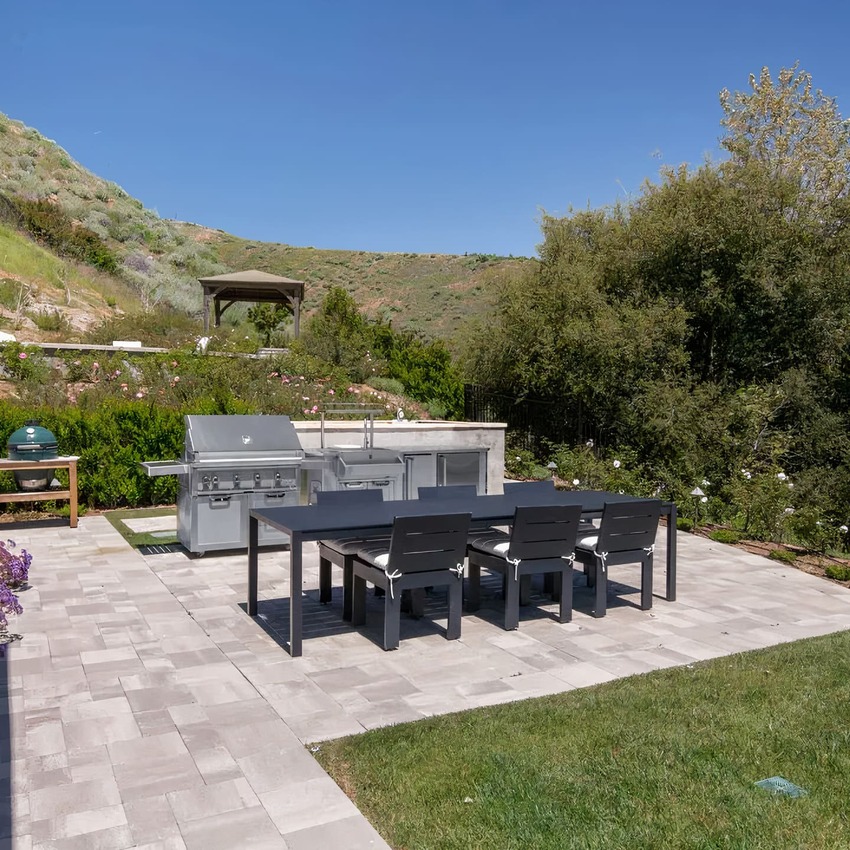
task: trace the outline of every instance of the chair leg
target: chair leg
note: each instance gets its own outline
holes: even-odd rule
[[[424,588],[415,588],[410,591],[411,598],[410,601],[410,613],[414,618],[419,619],[423,617],[425,612],[425,608],[426,592]]]
[[[530,604],[531,594],[531,575],[527,575],[520,577],[519,602],[520,605],[526,606]]]
[[[319,566],[319,577],[320,591],[319,600],[321,604],[327,604],[331,602],[332,590],[331,561],[320,557]]]
[[[356,626],[363,625],[366,619],[366,580],[356,574],[353,575],[352,600],[352,615],[351,619],[352,625]]]
[[[573,570],[570,565],[561,572],[554,574],[556,579],[555,586],[558,591],[559,605],[559,621],[563,623],[571,622],[572,616],[573,584]]]
[[[448,615],[446,635],[447,640],[455,640],[460,638],[461,634],[461,622],[463,599],[463,587],[462,580],[452,581],[448,586]]]
[[[589,588],[593,588],[596,583],[596,566],[593,564],[586,564],[584,567],[584,572],[586,579],[586,586]]]
[[[504,628],[507,630],[513,630],[518,629],[520,594],[520,582],[507,574],[505,574],[506,589],[505,598],[505,623]]]
[[[394,593],[386,593],[384,599],[384,650],[393,650],[397,649],[399,645],[401,603],[401,593],[398,592]]]
[[[480,606],[480,565],[474,562],[470,559],[468,567],[468,577],[466,599],[466,610],[472,612],[477,611]]]
[[[351,621],[352,617],[352,597],[353,575],[353,564],[351,558],[345,558],[343,568],[343,621]]]
[[[607,565],[603,564],[597,557],[597,563],[594,568],[595,576],[595,602],[592,616],[599,618],[606,616],[607,602]]]
[[[652,608],[653,586],[653,555],[649,552],[642,561],[641,570],[641,610],[648,610]]]
[[[558,577],[561,573],[543,573],[543,592],[547,594],[551,597],[553,602],[557,602],[560,600],[561,596],[560,584],[558,584]]]

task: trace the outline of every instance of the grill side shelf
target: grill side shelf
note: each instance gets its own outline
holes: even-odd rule
[[[189,473],[189,464],[176,461],[148,461],[146,462],[140,462],[140,465],[145,471],[149,477],[157,477],[169,475],[185,475]]]

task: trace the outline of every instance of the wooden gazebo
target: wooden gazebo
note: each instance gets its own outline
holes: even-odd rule
[[[269,303],[283,305],[291,309],[294,317],[294,336],[298,338],[300,329],[300,309],[304,291],[304,283],[284,277],[254,270],[248,270],[199,279],[203,289],[204,334],[209,333],[210,303],[214,303],[214,325],[220,327],[221,316],[229,306],[236,302]]]

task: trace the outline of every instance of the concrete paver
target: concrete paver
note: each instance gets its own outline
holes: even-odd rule
[[[381,648],[381,602],[370,596],[366,627],[355,629],[341,621],[342,600],[338,587],[329,606],[318,603],[318,562],[314,546],[307,547],[304,575],[304,657],[292,660],[282,648],[288,633],[288,552],[264,549],[260,557],[260,617],[254,621],[244,613],[248,569],[245,553],[217,553],[194,559],[179,551],[143,555],[130,548],[103,517],[82,517],[78,528],[15,529],[15,539],[33,553],[32,587],[21,595],[25,612],[11,628],[25,635],[1,661],[7,698],[0,701],[0,732],[7,755],[2,766],[11,803],[0,814],[0,844],[17,848],[290,848],[380,848],[388,845],[314,760],[305,745],[394,723],[584,687],[616,678],[850,628],[850,593],[843,587],[736,549],[680,534],[678,602],[657,598],[651,612],[637,609],[639,569],[615,567],[608,616],[598,621],[589,616],[591,595],[577,576],[573,623],[557,624],[553,606],[536,590],[530,607],[522,609],[519,631],[504,632],[497,594],[500,580],[484,578],[482,611],[464,616],[460,641],[445,641],[446,597],[430,595],[423,620],[403,619],[400,649],[386,654]],[[656,591],[664,590],[664,533],[657,541]],[[172,519],[144,521],[144,530],[173,529]]]

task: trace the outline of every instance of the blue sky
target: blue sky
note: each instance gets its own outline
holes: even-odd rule
[[[51,137],[92,172],[114,181],[163,216],[192,221],[249,238],[322,248],[531,256],[540,240],[540,210],[562,215],[572,207],[597,207],[638,194],[644,179],[657,179],[659,167],[719,157],[719,89],[745,90],[749,74],[799,63],[847,117],[850,113],[850,64],[845,61],[850,8],[834,2],[628,2],[576,3],[550,0],[428,0],[276,0],[135,2],[44,0],[36,13],[19,2],[4,10],[4,64],[0,89],[0,111]]]

